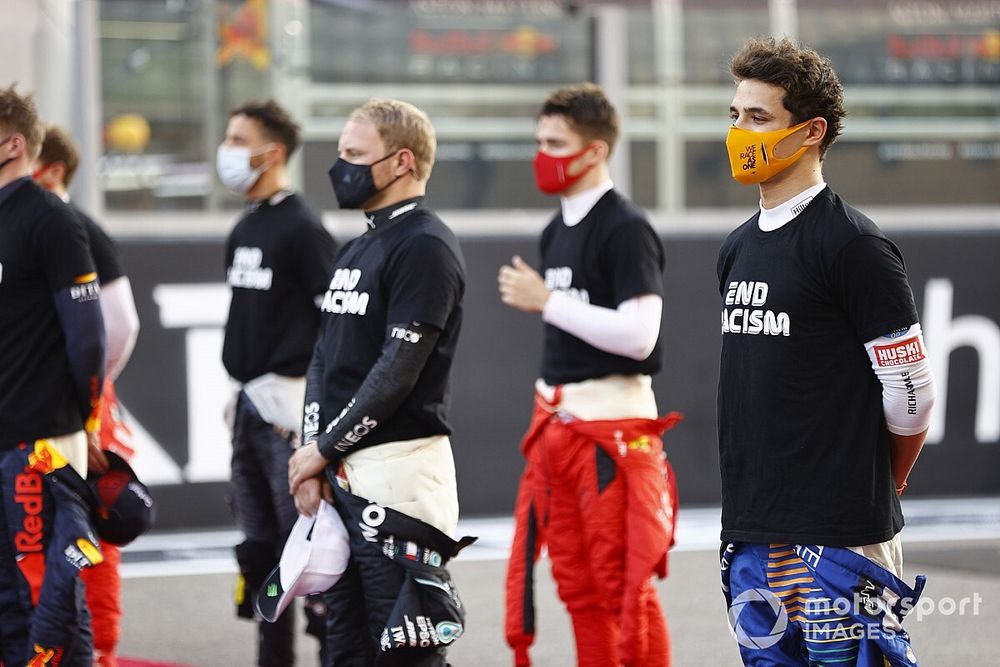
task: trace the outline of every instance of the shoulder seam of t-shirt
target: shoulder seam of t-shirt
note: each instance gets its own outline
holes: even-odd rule
[[[909,327],[918,322],[919,318],[916,313],[910,313],[904,316],[900,315],[898,318],[885,320],[884,322],[868,326],[865,330],[858,332],[859,336],[866,343],[890,332]]]
[[[38,223],[43,221],[47,222],[52,218],[63,218],[70,217],[79,222],[78,226],[83,234],[86,235],[86,229],[82,220],[80,220],[72,210],[68,208],[64,210],[44,200],[43,204],[35,221]]]
[[[866,232],[856,229],[857,233],[844,241],[839,248],[837,248],[832,257],[833,262],[839,261],[841,254],[852,244],[862,239],[867,238],[875,239],[884,242],[888,244],[891,243],[888,238],[883,235],[869,232]]]
[[[314,209],[301,193],[293,191],[282,203],[286,201],[294,203],[298,210],[300,210],[304,215],[297,218],[311,224],[317,223],[322,225],[322,215]]]
[[[753,214],[742,222],[728,234],[724,242],[734,239],[740,238],[757,226],[756,222],[759,218],[759,208],[758,211]]]
[[[459,261],[459,256],[451,246],[448,240],[445,239],[430,230],[418,230],[417,232],[404,238],[396,247],[402,247],[411,242],[424,239],[432,240],[444,246],[455,259]]]
[[[445,247],[454,261],[464,272],[465,264],[460,254],[455,251],[447,240],[429,230],[418,230],[398,240],[386,251],[385,260],[385,268],[395,268],[405,255],[405,248],[418,239],[430,239]],[[385,271],[379,271],[381,276],[380,281],[384,279]],[[434,216],[443,226],[447,227],[440,219]],[[360,238],[367,236],[363,234]]]
[[[30,185],[32,184],[30,178],[29,181],[21,184],[13,192],[12,191],[2,203],[4,206],[9,205],[14,205],[20,201],[27,198],[27,193],[31,191]],[[48,205],[44,198],[40,201]]]

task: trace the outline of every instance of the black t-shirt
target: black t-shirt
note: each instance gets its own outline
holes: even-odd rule
[[[45,191],[28,179],[11,185],[0,205],[0,449],[10,448],[23,441],[75,432],[83,427],[67,354],[65,337],[59,320],[53,295],[95,271],[84,229],[70,208],[55,195]]]
[[[412,391],[391,416],[355,447],[360,448],[390,442],[452,433],[446,417],[450,388],[450,372],[462,319],[461,301],[465,290],[465,263],[455,235],[432,211],[422,206],[419,198],[398,203],[369,215],[370,230],[346,244],[337,259],[331,281],[323,303],[323,322],[319,341],[324,359],[321,408],[326,422],[335,417],[349,404],[378,358],[385,341],[387,325],[417,322],[438,328],[441,333]]]
[[[102,286],[126,275],[114,243],[108,234],[87,214],[71,203],[70,206],[82,223],[87,235],[99,282]]]
[[[614,309],[627,300],[646,294],[663,295],[664,254],[662,244],[644,214],[617,191],[611,190],[602,197],[579,223],[571,227],[565,225],[560,212],[548,225],[541,236],[542,274],[549,289],[564,291],[573,297],[594,305]],[[546,324],[541,376],[550,385],[578,382],[615,374],[655,374],[660,368],[660,340],[646,359],[639,361],[600,350],[555,326]]]
[[[231,377],[244,383],[269,372],[289,377],[299,377],[305,375],[316,339],[319,322],[318,300],[326,290],[337,245],[317,216],[299,195],[283,192],[250,207],[226,240],[227,281],[233,290],[223,349],[223,362]]]
[[[718,405],[723,511],[723,541],[816,543],[831,546],[855,546],[887,541],[902,528],[903,521],[891,474],[889,440],[882,409],[882,386],[872,369],[864,343],[918,321],[901,254],[874,223],[826,188],[793,220],[772,233],[759,230],[757,214],[729,235],[721,248],[718,265],[722,306],[722,346]]]

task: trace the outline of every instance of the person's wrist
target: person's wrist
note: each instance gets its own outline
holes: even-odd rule
[[[901,484],[896,487],[896,492],[897,496],[901,496],[907,487],[909,485],[905,479]]]
[[[339,452],[335,446],[337,441],[329,436],[327,433],[323,433],[315,442],[316,446],[316,452],[328,465]]]
[[[560,307],[560,302],[562,298],[561,293],[554,290],[549,290],[546,288],[547,293],[545,299],[545,301],[540,311],[544,322],[551,324],[554,317],[558,317],[554,314]]]
[[[552,292],[546,288],[541,294],[538,307],[538,312],[544,312],[546,306],[551,298]]]

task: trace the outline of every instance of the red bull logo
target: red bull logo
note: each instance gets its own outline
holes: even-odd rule
[[[46,450],[42,450],[42,451],[30,454],[29,457],[29,464],[31,468],[42,474],[47,474],[52,472],[55,468],[53,464],[53,459],[50,451]]]
[[[14,500],[20,506],[24,516],[22,523],[22,528],[15,533],[15,547],[18,554],[38,553],[42,551],[43,547],[44,524],[42,516],[44,508],[43,483],[42,475],[28,466],[23,472],[16,475],[14,482]]]
[[[43,474],[50,474],[55,470],[63,467],[67,465],[67,461],[51,443],[49,440],[43,439],[35,441],[34,452],[30,453],[28,457],[29,466],[34,470]]]
[[[59,647],[53,648],[48,648],[37,644],[33,646],[35,654],[28,663],[26,667],[40,667],[47,666],[54,667],[60,664],[63,656],[63,649]]]

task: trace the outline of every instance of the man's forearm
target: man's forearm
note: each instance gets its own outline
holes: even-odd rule
[[[431,325],[415,323],[407,324],[389,324],[387,328],[387,335],[379,358],[350,402],[319,436],[318,447],[323,456],[331,461],[339,460],[358,445],[361,439],[376,428],[392,415],[413,389],[440,335],[440,331]]]
[[[911,435],[901,435],[890,432],[890,441],[891,463],[894,482],[897,493],[901,493],[906,484],[907,479],[920,453],[927,434],[927,429],[919,434]]]
[[[137,338],[140,324],[129,279],[123,276],[102,286],[99,300],[105,327],[106,345],[105,375],[113,380],[117,378],[129,360]]]
[[[57,313],[65,336],[67,357],[81,416],[85,423],[94,415],[103,387],[104,372],[105,336],[102,314],[98,300],[98,290],[95,282],[67,287],[54,294]]]

